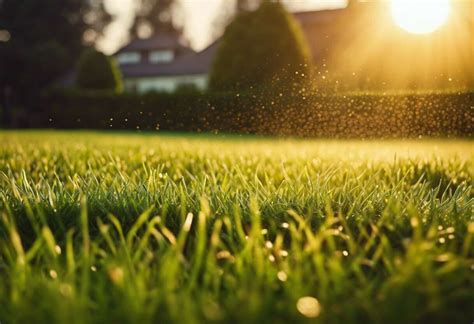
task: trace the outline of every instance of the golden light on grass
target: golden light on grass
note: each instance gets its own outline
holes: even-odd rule
[[[392,16],[398,26],[411,33],[418,34],[425,34],[433,32],[442,26],[447,20],[451,11],[450,0],[391,0],[391,10]]]

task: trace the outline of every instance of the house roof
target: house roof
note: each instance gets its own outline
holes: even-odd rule
[[[132,41],[127,45],[119,50],[118,53],[122,52],[150,50],[176,48],[183,47],[183,45],[179,37],[179,36],[171,34],[156,34],[151,37],[144,39],[137,38]]]
[[[179,75],[188,75],[205,74],[209,72],[213,59],[215,56],[218,46],[218,42],[216,41],[201,52],[197,53],[189,53],[179,56],[177,56],[175,60],[168,63],[155,64],[147,62],[143,62],[136,64],[127,64],[120,67],[124,77],[128,78],[139,77],[164,76]]]
[[[348,31],[343,28],[341,28],[344,21],[343,17],[349,11],[345,8],[340,9],[314,11],[298,12],[294,14],[296,20],[300,23],[311,51],[314,61],[323,62],[329,56],[332,51],[341,41],[343,34]]]
[[[307,11],[297,12],[293,13],[294,17],[296,18],[303,27],[307,25],[331,23],[332,22],[340,17],[342,13],[346,12],[346,7],[341,9],[319,10]]]

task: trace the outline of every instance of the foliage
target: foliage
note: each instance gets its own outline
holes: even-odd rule
[[[175,0],[139,0],[137,3],[137,11],[135,15],[135,18],[130,31],[133,37],[140,37],[144,35],[140,32],[143,28],[150,29],[151,33],[165,33],[169,34],[171,33],[182,34],[182,30],[177,25],[174,18],[178,9]]]
[[[469,323],[474,316],[474,299],[473,157],[470,143],[453,141],[371,142],[308,141],[167,136],[111,135],[87,133],[0,133],[3,145],[0,154],[0,316],[1,322],[78,323],[235,322],[252,323],[273,322],[304,323],[316,319],[323,323]]]
[[[149,94],[145,95],[127,94],[122,95],[67,92],[52,94],[39,103],[37,110],[42,112],[36,116],[28,115],[28,127],[40,128],[44,127],[71,128],[154,130],[197,131],[308,137],[332,137],[347,138],[445,136],[469,137],[474,135],[474,126],[471,121],[474,117],[474,112],[471,108],[474,97],[474,93],[420,93],[383,95],[377,94],[357,94],[334,96],[323,96],[316,94],[305,96],[276,95],[261,93],[233,93],[207,94],[183,92],[176,94]]]
[[[257,6],[263,1],[260,0],[236,0],[235,3],[235,10],[237,13],[245,11],[251,10]]]
[[[102,0],[92,2],[84,0],[46,0],[42,1],[32,0],[2,0],[0,4],[0,30],[9,32],[10,38],[7,42],[0,42],[0,90],[8,86],[12,88],[16,94],[17,99],[23,104],[25,100],[30,99],[46,86],[56,80],[71,68],[78,57],[83,45],[83,36],[86,30],[92,30],[99,34],[111,18],[104,11]]]
[[[93,49],[85,51],[78,64],[77,73],[77,78],[76,82],[78,87],[85,90],[107,90],[118,93],[123,90],[123,84],[121,74],[113,58],[105,55],[104,54]]]
[[[210,87],[214,90],[247,90],[251,88],[266,87],[277,87],[290,93],[297,88],[299,92],[310,77],[310,54],[306,41],[298,24],[280,3],[273,3],[265,1],[258,10],[251,12],[242,12],[236,18],[226,29],[212,67],[210,78]]]

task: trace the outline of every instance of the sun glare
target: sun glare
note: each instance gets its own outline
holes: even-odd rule
[[[442,26],[448,18],[451,10],[450,0],[391,0],[391,12],[394,20],[398,26],[411,33],[420,34],[425,34],[433,32]]]

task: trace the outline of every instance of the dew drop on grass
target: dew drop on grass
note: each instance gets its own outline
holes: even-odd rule
[[[278,281],[279,279],[282,282],[286,282],[288,277],[288,275],[283,271],[279,271],[277,274]]]
[[[223,250],[225,251],[219,251],[216,255],[216,257],[218,260],[227,259],[231,261],[235,260],[234,259],[234,257],[229,251]]]
[[[190,231],[193,219],[193,215],[192,213],[188,213],[186,217],[185,222],[183,226],[183,230],[184,232],[188,232]]]
[[[57,277],[57,272],[55,270],[51,270],[50,269],[49,274],[52,279],[56,279]]]
[[[108,274],[111,281],[115,284],[121,284],[123,281],[124,273],[121,267],[113,267],[109,269]]]
[[[440,254],[442,255],[437,256],[436,261],[441,262],[446,262],[450,260],[450,255],[446,253],[444,254]]]
[[[61,283],[59,287],[59,291],[63,296],[68,297],[72,295],[72,288],[69,284]]]
[[[446,229],[446,232],[450,234],[454,233],[455,232],[455,228],[454,227],[450,227]]]
[[[299,312],[304,316],[309,318],[313,318],[318,317],[321,311],[321,307],[319,302],[316,298],[308,296],[300,298],[297,302],[296,307]]]

